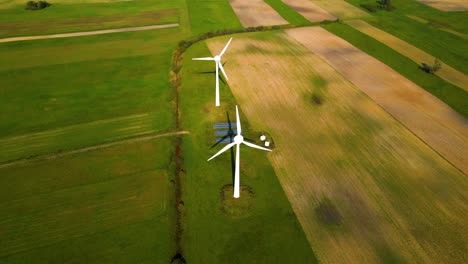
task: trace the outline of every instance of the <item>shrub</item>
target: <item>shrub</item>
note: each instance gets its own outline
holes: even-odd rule
[[[424,63],[421,64],[420,68],[424,71],[428,73],[429,73],[433,74],[439,70],[442,66],[439,60],[437,59],[435,59],[434,64],[432,66],[428,64]]]
[[[28,1],[26,4],[26,9],[29,10],[40,10],[45,8],[51,5],[51,4],[46,1],[37,1],[39,2],[32,1]]]

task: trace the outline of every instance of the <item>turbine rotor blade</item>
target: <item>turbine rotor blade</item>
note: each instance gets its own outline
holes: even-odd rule
[[[229,81],[227,74],[225,72],[223,67],[221,63],[218,63],[220,69],[227,81],[228,79]]]
[[[241,127],[240,119],[238,110],[238,106],[236,104],[236,126],[237,134],[240,135],[241,135],[242,130]]]
[[[232,142],[234,143],[231,143],[227,145],[214,155],[210,158],[207,160],[209,161],[221,154],[236,144],[237,143]]]
[[[219,55],[220,57],[224,54],[232,40],[232,36],[228,42]]]
[[[192,58],[192,60],[208,60],[206,61],[214,60],[214,58],[208,57],[205,57],[201,58]]]
[[[268,151],[272,151],[271,149],[265,148],[254,144],[246,141],[243,141],[242,143],[250,147],[263,150]]]

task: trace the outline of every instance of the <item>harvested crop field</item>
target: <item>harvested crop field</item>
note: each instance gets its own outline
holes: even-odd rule
[[[468,121],[444,103],[420,87],[416,85],[386,65],[356,48],[346,41],[319,27],[306,28],[287,30],[287,33],[329,63],[338,71],[363,91],[377,103],[425,142],[451,163],[466,174],[468,173],[467,150]]]
[[[343,19],[360,18],[369,16],[369,14],[362,10],[345,1],[341,0],[312,0],[310,1],[327,11],[336,17]]]
[[[430,6],[437,9],[444,11],[463,11],[468,10],[468,2],[465,0],[417,0],[420,2]]]
[[[276,148],[268,156],[316,255],[323,263],[381,263],[385,261],[434,262],[442,263],[451,260],[463,260],[465,238],[459,231],[466,227],[466,213],[467,183],[464,175],[448,163],[320,58],[299,44],[286,34],[267,32],[239,36],[232,42],[229,52],[225,54],[225,68],[230,77],[229,84],[241,108],[252,126],[269,132],[274,140]],[[227,41],[223,37],[207,42],[213,54],[220,50]]]
[[[307,19],[312,22],[319,22],[325,20],[336,20],[336,17],[332,15],[312,2],[308,0],[283,0],[289,7],[296,11]]]
[[[371,25],[361,20],[351,20],[346,22],[347,24],[359,31],[381,42],[405,56],[412,60],[418,64],[424,63],[432,65],[436,58],[431,55],[412,45],[394,36]],[[468,91],[468,78],[465,74],[442,62],[442,68],[438,71],[435,74],[447,81],[467,91]]]
[[[277,13],[272,7],[267,4],[262,0],[228,0],[240,21],[244,27],[265,26],[278,25],[282,25],[289,23]]]

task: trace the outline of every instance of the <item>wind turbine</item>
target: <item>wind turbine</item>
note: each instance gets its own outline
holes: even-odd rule
[[[220,69],[227,81],[228,77],[224,70],[221,60],[222,55],[225,53],[229,45],[232,40],[232,36],[230,39],[223,49],[220,54],[219,54],[214,57],[192,58],[194,59],[191,60],[206,60],[210,61],[211,60],[215,61],[216,65],[216,99],[215,103],[217,107],[218,106],[220,105],[219,94],[219,74],[218,70]]]
[[[239,198],[240,194],[240,157],[240,144],[244,144],[250,147],[268,151],[272,150],[244,141],[244,137],[240,134],[242,133],[239,115],[238,108],[236,105],[236,126],[237,134],[234,138],[234,142],[227,145],[217,153],[207,160],[209,161],[227,150],[236,145],[236,162],[235,166],[234,189],[234,198]]]

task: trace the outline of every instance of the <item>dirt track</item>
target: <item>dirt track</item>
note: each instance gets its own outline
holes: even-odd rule
[[[309,0],[283,0],[284,4],[285,3],[291,8],[296,11],[307,19],[312,22],[319,22],[325,20],[336,20],[336,17],[332,15]]]
[[[240,21],[244,27],[267,26],[288,24],[288,22],[277,13],[272,7],[267,4],[262,0],[228,0]]]
[[[0,39],[0,43],[13,42],[20,41],[37,40],[44,39],[63,38],[74,37],[85,36],[105,34],[126,32],[139,31],[157,29],[175,27],[179,26],[178,22],[173,24],[157,25],[139,27],[119,28],[115,29],[99,30],[95,31],[77,32],[71,33],[55,34],[47,35],[31,36],[13,37]]]
[[[310,27],[287,30],[287,33],[329,63],[339,72],[363,91],[377,103],[450,162],[466,174],[468,174],[468,120],[435,97],[410,81],[386,65],[356,48],[346,41],[319,27]]]
[[[345,22],[357,30],[379,41],[419,64],[423,62],[431,65],[436,58],[416,47],[394,36],[371,25],[361,20],[350,20]],[[449,82],[467,91],[468,91],[468,76],[461,72],[442,62],[442,68],[438,71],[435,74]]]

